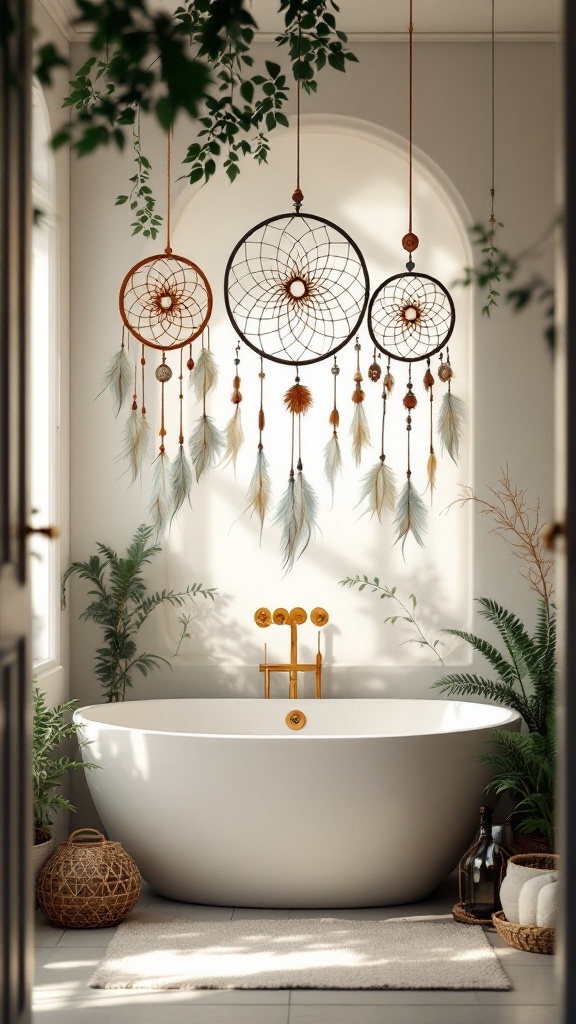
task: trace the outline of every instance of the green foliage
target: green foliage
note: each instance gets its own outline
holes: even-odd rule
[[[170,665],[164,657],[146,652],[138,655],[135,638],[141,627],[155,609],[165,603],[180,608],[199,595],[214,601],[215,589],[205,589],[201,583],[190,584],[184,591],[164,590],[149,594],[142,574],[144,566],[152,561],[161,551],[160,545],[149,543],[155,528],[143,524],[138,527],[124,557],[120,557],[113,549],[101,543],[96,544],[98,554],[92,555],[87,561],[71,563],[62,580],[62,607],[65,608],[65,586],[71,575],[87,580],[91,585],[89,595],[92,599],[80,617],[85,620],[97,623],[102,629],[103,645],[97,648],[95,657],[96,675],[100,681],[103,694],[109,703],[125,700],[126,688],[132,686],[132,674],[136,669],[144,676],[162,664]]]
[[[412,593],[407,597],[412,605],[412,610],[399,598],[396,587],[390,588],[380,584],[379,578],[375,577],[371,580],[365,575],[361,576],[357,575],[353,577],[348,577],[339,581],[340,585],[351,588],[357,586],[360,592],[369,586],[372,593],[379,593],[380,599],[392,599],[400,608],[402,613],[394,614],[385,618],[384,622],[393,625],[399,620],[409,623],[416,631],[417,635],[404,641],[401,645],[406,644],[416,644],[421,647],[428,647],[441,664],[445,664],[437,648],[442,645],[440,640],[431,641],[426,638],[415,617],[417,602],[416,596]]]
[[[268,60],[257,74],[252,73],[254,62],[251,52],[256,25],[243,0],[188,0],[171,15],[149,12],[146,0],[108,0],[104,3],[76,0],[81,13],[78,22],[89,26],[92,54],[69,81],[70,91],[63,104],[70,112],[70,118],[52,138],[54,148],[69,143],[79,156],[111,143],[123,149],[127,129],[137,123],[141,111],[153,114],[165,130],[171,127],[180,109],[199,121],[199,130],[183,161],[190,184],[209,181],[220,161],[231,183],[238,176],[242,157],[250,156],[259,163],[266,162],[270,148],[269,133],[289,123],[284,108],[289,98],[289,88],[280,64]],[[284,16],[285,30],[276,37],[276,45],[287,49],[293,78],[309,93],[317,91],[317,74],[326,66],[345,72],[347,63],[358,59],[346,48],[347,35],[338,29],[334,12],[339,8],[331,0],[280,0],[279,10]],[[139,126],[134,131],[134,146],[137,171],[129,194],[117,197],[116,205],[129,204],[134,214],[133,231],[155,239],[162,219],[154,212],[155,201],[149,183],[150,163],[141,155]],[[49,82],[53,68],[66,63],[51,46],[38,51],[36,72],[43,82]]]
[[[541,832],[553,846],[555,759],[554,728],[556,661],[556,610],[543,599],[539,600],[537,624],[532,637],[519,619],[492,599],[479,598],[480,613],[496,629],[507,653],[507,657],[489,642],[478,636],[461,630],[450,629],[443,632],[460,637],[485,658],[495,675],[488,677],[467,673],[450,674],[432,685],[448,696],[478,696],[513,709],[521,715],[528,730],[528,735],[495,729],[492,740],[496,752],[483,755],[480,760],[494,766],[496,773],[487,791],[510,794],[516,802],[513,814],[521,831]]]
[[[468,286],[475,284],[486,293],[482,313],[489,317],[493,308],[497,306],[501,295],[499,288],[503,281],[513,281],[528,260],[539,247],[539,242],[515,256],[499,248],[496,238],[496,229],[504,226],[501,222],[495,221],[486,227],[480,223],[476,223],[470,227],[469,231],[473,245],[478,246],[481,256],[476,265],[464,267],[464,277],[454,283]],[[515,311],[520,311],[533,302],[542,306],[545,320],[544,337],[551,352],[555,348],[555,289],[536,272],[525,282],[507,290],[503,299]]]
[[[35,828],[41,829],[52,825],[54,812],[59,809],[74,811],[75,807],[71,803],[60,791],[64,778],[68,772],[85,768],[96,768],[96,765],[74,760],[68,756],[54,756],[54,752],[65,740],[76,735],[79,726],[67,719],[77,706],[79,701],[71,700],[53,707],[47,706],[44,692],[36,686],[33,692],[33,753],[32,766],[34,822]]]
[[[509,657],[503,656],[497,648],[482,638],[462,630],[447,629],[442,632],[456,636],[468,643],[485,658],[497,677],[485,677],[467,673],[457,673],[446,676],[432,685],[446,695],[480,696],[518,711],[529,730],[545,735],[554,704],[556,663],[556,619],[554,606],[549,610],[543,600],[539,601],[537,626],[532,637],[518,618],[491,599],[479,598],[480,614],[496,628]]]
[[[520,831],[542,833],[554,849],[555,765],[554,719],[551,715],[545,735],[533,731],[527,735],[501,730],[497,730],[493,742],[497,752],[481,755],[479,760],[495,767],[495,777],[486,789],[497,794],[509,793],[516,801],[512,816],[518,819]]]

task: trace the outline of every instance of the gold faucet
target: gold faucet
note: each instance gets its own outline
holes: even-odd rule
[[[321,698],[322,655],[320,649],[320,633],[318,637],[318,650],[314,664],[299,664],[297,652],[297,627],[305,622],[308,617],[306,611],[299,607],[295,607],[290,612],[282,608],[277,609],[271,614],[267,608],[261,608],[256,611],[254,618],[257,625],[262,628],[269,627],[273,621],[276,625],[290,625],[290,662],[286,664],[269,664],[267,660],[265,643],[265,661],[259,665],[259,671],[264,673],[264,698],[270,698],[270,673],[275,672],[288,672],[289,678],[289,699],[297,699],[298,672],[315,671],[316,698]],[[329,617],[324,608],[313,608],[310,614],[310,619],[314,625],[321,627],[327,624]]]

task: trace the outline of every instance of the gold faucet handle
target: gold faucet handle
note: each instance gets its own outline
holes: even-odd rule
[[[272,616],[272,621],[276,624],[282,625],[285,624],[290,624],[290,615],[287,609],[281,608],[277,608],[274,612]]]
[[[306,622],[308,617],[306,612],[303,608],[299,607],[294,607],[290,612],[290,620],[297,625],[301,625]]]
[[[311,612],[310,617],[313,624],[317,626],[321,627],[327,624],[329,620],[329,616],[326,610],[320,607],[315,607]]]
[[[262,628],[268,627],[272,621],[272,617],[269,609],[262,607],[257,610],[254,615],[254,619],[257,625]]]

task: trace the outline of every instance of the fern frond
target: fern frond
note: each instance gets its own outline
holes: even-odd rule
[[[513,686],[515,682],[518,682],[518,674],[514,665],[507,662],[498,649],[491,644],[480,637],[466,631],[452,628],[442,630],[443,633],[459,637],[471,646],[473,650],[478,651],[489,662],[491,666],[507,684]]]
[[[451,696],[455,695],[462,696],[481,696],[487,700],[510,707],[524,717],[525,707],[525,702],[520,694],[509,685],[489,678],[469,673],[453,673],[431,684],[433,688],[439,689],[441,693]]]

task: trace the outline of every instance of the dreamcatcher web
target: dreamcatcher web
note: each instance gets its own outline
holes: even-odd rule
[[[455,313],[453,300],[441,282],[425,274],[403,273],[389,278],[378,288],[371,299],[368,317],[368,327],[371,338],[378,349],[390,357],[401,361],[414,362],[428,358],[445,347],[454,329]]]
[[[322,360],[341,349],[359,328],[367,304],[369,283],[365,259],[349,235],[331,222],[315,216],[297,213],[281,215],[264,221],[244,235],[230,256],[225,273],[225,299],[229,317],[242,340],[265,358],[291,365],[303,365]]]
[[[183,257],[168,253],[150,257],[135,265],[126,276],[121,287],[119,297],[120,312],[124,323],[133,336],[147,346],[162,350],[178,349],[191,342],[202,332],[210,316],[212,307],[212,296],[209,284],[204,274],[195,264]]]

